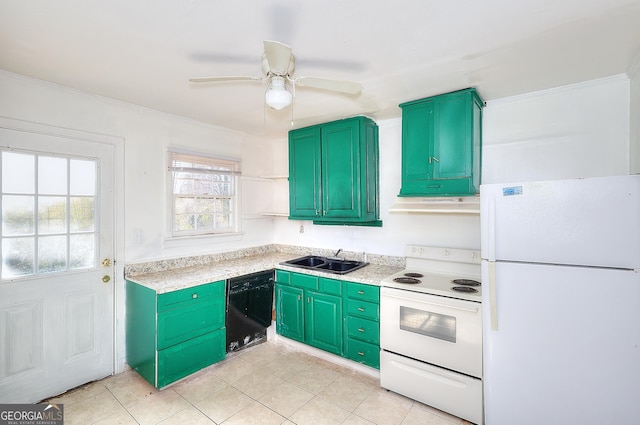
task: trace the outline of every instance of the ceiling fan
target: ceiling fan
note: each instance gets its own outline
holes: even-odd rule
[[[266,80],[268,84],[265,94],[265,103],[273,109],[280,110],[290,105],[295,95],[296,86],[313,88],[354,95],[359,94],[361,90],[361,84],[356,82],[304,76],[294,78],[295,60],[291,47],[279,42],[264,40],[264,52],[261,58],[261,65],[264,76],[230,76],[190,78],[189,81],[193,83],[202,83],[249,80],[254,81],[261,81]]]

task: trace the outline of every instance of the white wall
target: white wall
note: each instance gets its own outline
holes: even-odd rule
[[[287,143],[285,135],[277,141],[255,140],[244,135],[174,116],[37,81],[0,71],[0,116],[123,137],[125,141],[125,236],[126,262],[131,262],[229,250],[273,242],[331,249],[403,256],[405,244],[423,244],[477,249],[480,244],[479,217],[465,216],[390,214],[389,210],[400,188],[401,146],[401,123],[400,118],[380,121],[380,197],[382,228],[330,226],[314,226],[309,222],[291,221],[285,218],[259,218],[258,211],[265,206],[287,212],[286,180],[272,183],[261,179],[243,178],[245,217],[242,224],[244,233],[240,238],[215,239],[209,238],[186,242],[166,242],[165,157],[167,146],[241,157],[245,175],[287,175]],[[630,80],[622,75],[600,80],[489,102],[484,112],[483,183],[625,174],[629,172]]]
[[[167,176],[166,153],[168,146],[201,152],[242,158],[243,172],[254,175],[271,174],[274,163],[272,141],[259,140],[236,132],[86,93],[0,71],[0,116],[66,128],[121,137],[124,139],[124,163],[119,169],[124,173],[125,191],[125,261],[130,262],[224,251],[270,243],[273,235],[268,218],[251,218],[242,221],[243,236],[231,238],[207,238],[179,242],[166,240],[167,210],[165,186]],[[243,183],[247,196],[260,190],[260,181],[250,179]]]
[[[625,75],[607,78],[488,102],[484,112],[483,153],[482,183],[570,178],[629,174],[629,99],[630,81]]]

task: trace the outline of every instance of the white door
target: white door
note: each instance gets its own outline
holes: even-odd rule
[[[0,265],[0,403],[25,403],[36,402],[87,382],[111,375],[114,370],[114,270],[113,260],[114,232],[113,188],[114,146],[107,144],[0,128],[0,179],[2,223],[0,231],[0,249],[2,261]]]

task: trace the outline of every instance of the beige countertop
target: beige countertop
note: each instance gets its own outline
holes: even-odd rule
[[[273,268],[342,280],[379,286],[382,279],[402,270],[402,268],[388,265],[370,264],[362,268],[343,275],[299,268],[280,264],[281,262],[293,259],[301,256],[292,253],[274,252],[267,252],[256,255],[252,255],[234,259],[221,260],[207,264],[197,265],[129,276],[126,279],[149,288],[160,294],[199,285],[244,275]]]

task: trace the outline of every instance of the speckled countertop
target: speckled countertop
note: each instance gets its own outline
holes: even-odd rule
[[[164,293],[199,285],[253,273],[274,268],[290,271],[373,285],[380,285],[380,281],[384,278],[402,270],[403,266],[397,257],[391,257],[391,261],[379,261],[381,257],[377,257],[375,263],[372,261],[365,267],[343,275],[299,268],[280,264],[282,262],[309,254],[298,252],[287,252],[271,249],[267,249],[235,258],[218,258],[208,261],[195,261],[195,265],[172,267],[165,265],[155,268],[161,270],[155,270],[146,263],[142,265],[133,265],[125,268],[126,279],[152,289],[158,293]]]

